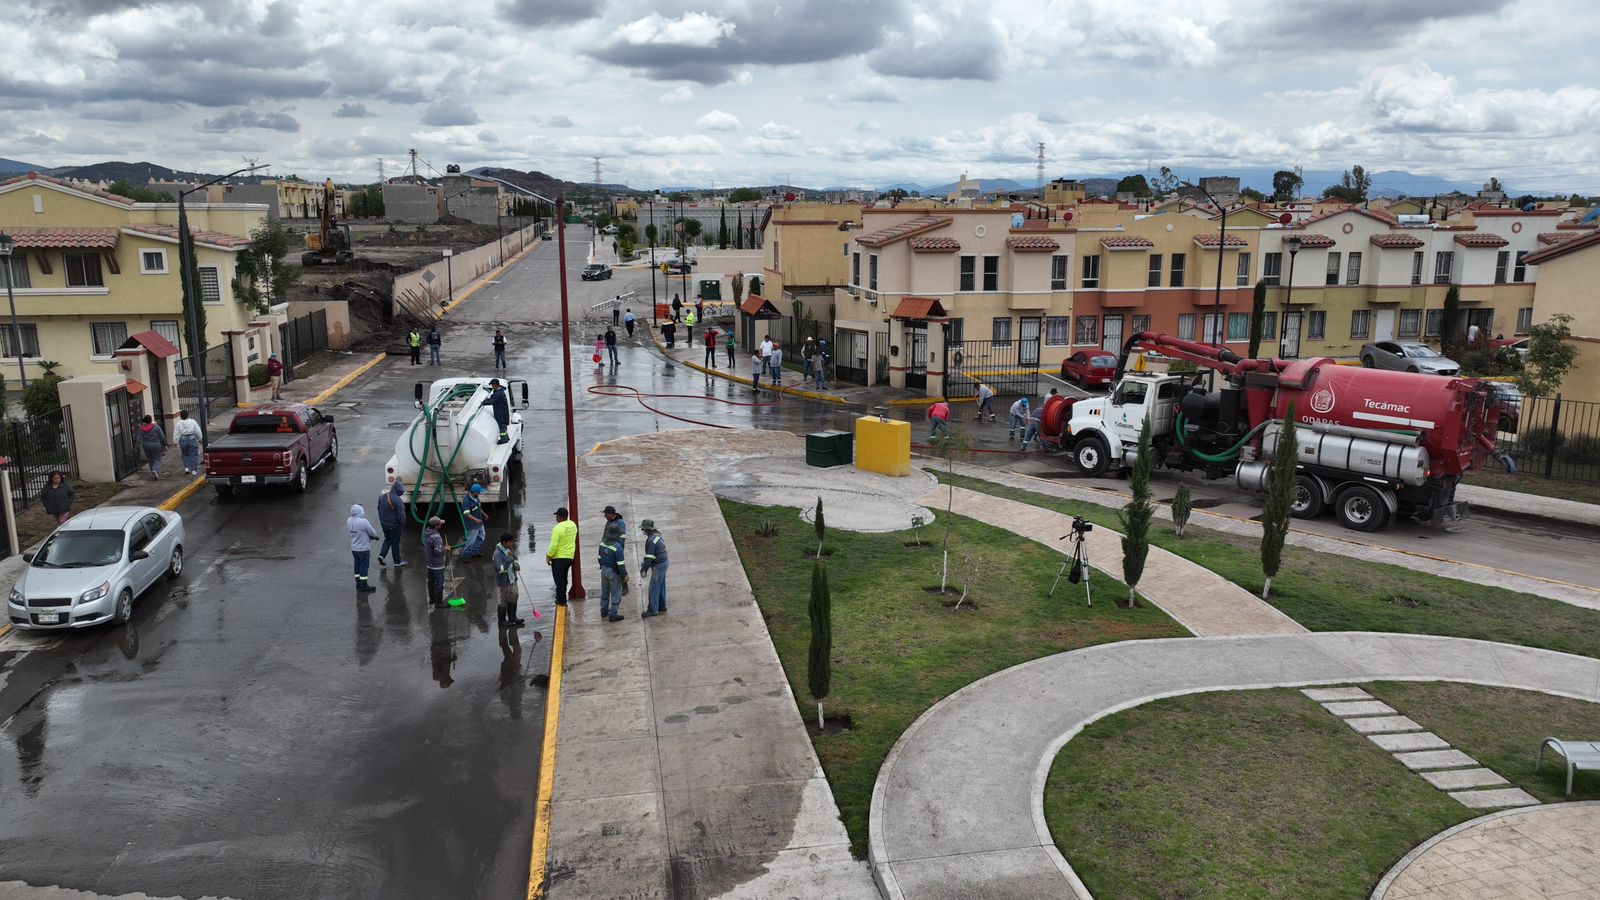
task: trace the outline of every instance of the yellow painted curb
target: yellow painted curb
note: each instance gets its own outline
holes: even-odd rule
[[[157,507],[166,511],[173,511],[193,497],[206,483],[207,479],[203,475],[198,477],[166,499]]]
[[[4,637],[11,632],[13,626],[9,623],[6,623],[0,626],[0,638]]]
[[[542,244],[542,241],[537,241],[526,247],[520,252],[505,261],[496,269],[483,276],[477,283],[464,291],[442,309],[441,316],[448,314],[470,298],[490,281],[495,280],[509,268],[518,262],[536,247]]]
[[[538,900],[544,896],[548,865],[554,771],[555,766],[566,631],[567,605],[557,605],[555,609],[545,728],[536,800],[536,817],[532,842],[527,900]]]
[[[388,355],[384,352],[380,352],[373,358],[342,378],[333,385],[305,402],[309,405],[316,405],[325,402],[339,391],[383,361]]]

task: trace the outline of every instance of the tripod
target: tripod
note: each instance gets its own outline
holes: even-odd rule
[[[1076,583],[1079,579],[1080,573],[1085,585],[1087,604],[1092,607],[1091,571],[1088,558],[1086,536],[1088,529],[1079,529],[1075,523],[1073,532],[1057,540],[1071,539],[1073,543],[1073,553],[1070,559],[1065,559],[1046,599],[1052,598],[1063,574],[1067,574],[1069,582]]]

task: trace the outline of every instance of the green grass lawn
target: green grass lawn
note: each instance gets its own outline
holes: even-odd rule
[[[1535,474],[1521,474],[1513,475],[1500,471],[1485,471],[1469,478],[1466,483],[1475,486],[1518,492],[1595,504],[1600,504],[1600,481],[1584,482],[1557,478],[1547,479]]]
[[[1274,579],[1270,603],[1312,631],[1368,631],[1431,634],[1489,640],[1600,657],[1600,611],[1585,609],[1542,597],[1289,545],[1283,549],[1281,570]],[[1183,539],[1177,538],[1170,524],[1159,522],[1151,528],[1151,543],[1215,572],[1258,595],[1264,580],[1259,561],[1259,540],[1195,527],[1192,522]],[[1081,514],[1100,525],[1121,529],[1111,508],[1062,499],[965,476],[936,473],[942,481],[1069,514]]]
[[[827,715],[848,714],[854,722],[850,731],[813,738],[858,858],[865,855],[870,797],[882,761],[902,732],[934,702],[988,674],[1040,657],[1105,642],[1184,635],[1188,633],[1156,608],[1122,609],[1106,602],[1087,609],[1080,594],[1064,581],[1054,600],[1044,598],[1064,558],[1059,552],[965,517],[950,516],[953,582],[967,582],[961,559],[975,555],[983,566],[968,597],[977,603],[976,610],[953,612],[925,588],[939,585],[940,551],[934,547],[911,548],[912,531],[867,535],[831,529],[827,539],[833,616],[832,691],[826,703]],[[816,720],[806,671],[810,628],[807,611],[812,563],[802,557],[817,547],[812,528],[787,509],[764,508],[723,500],[720,505],[804,718]],[[943,525],[922,529],[922,540],[937,542]],[[770,537],[756,534],[764,519],[777,529]],[[1107,577],[1106,597],[1118,596]]]

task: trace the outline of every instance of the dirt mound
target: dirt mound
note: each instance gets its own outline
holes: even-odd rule
[[[395,276],[415,269],[419,265],[396,265],[359,258],[341,266],[310,269],[288,291],[290,301],[337,301],[348,303],[352,348],[359,351],[392,350],[397,344],[397,337],[414,325],[426,325],[404,308],[391,302]]]

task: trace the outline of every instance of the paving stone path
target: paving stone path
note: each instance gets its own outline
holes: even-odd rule
[[[1582,802],[1514,809],[1472,820],[1441,833],[1406,856],[1384,878],[1372,894],[1372,900],[1472,900],[1491,897],[1506,900],[1543,900],[1548,897],[1569,900],[1600,897],[1600,802]]]

